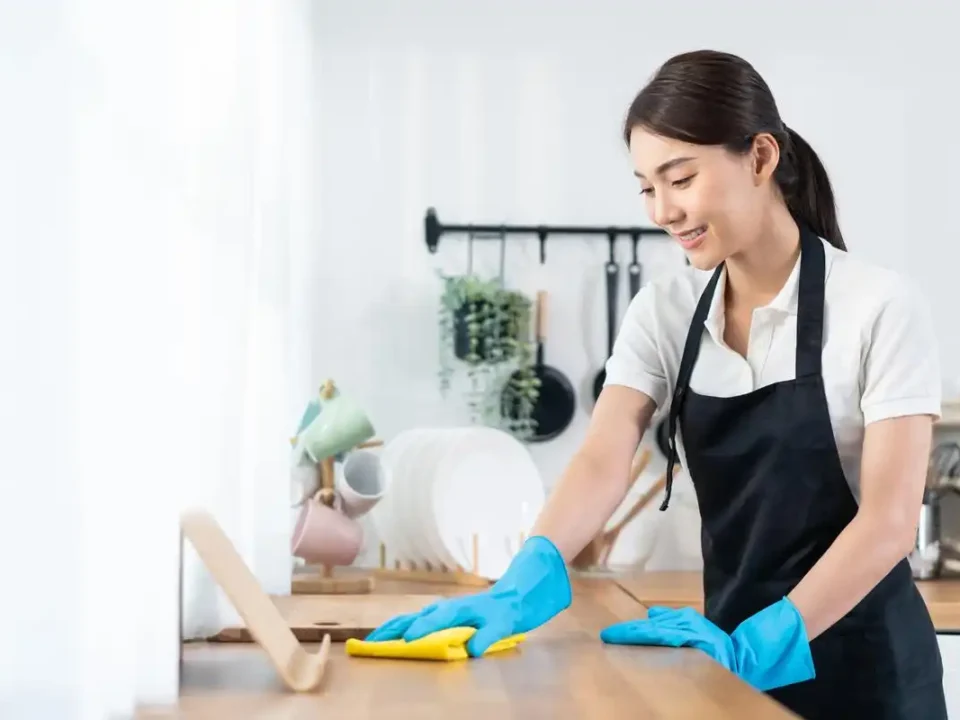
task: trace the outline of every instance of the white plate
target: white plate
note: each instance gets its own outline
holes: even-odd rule
[[[476,428],[461,428],[434,446],[429,468],[426,468],[422,476],[418,494],[421,539],[424,550],[432,563],[452,568],[459,564],[456,558],[448,551],[439,534],[434,504],[435,486],[441,481],[449,465],[449,457],[458,452],[463,442],[468,441]]]
[[[395,546],[390,507],[394,496],[392,490],[394,483],[396,463],[397,459],[411,439],[412,435],[411,431],[403,431],[384,445],[381,451],[380,458],[386,469],[387,482],[383,496],[380,501],[370,512],[370,517],[379,542],[384,545],[388,557],[392,556]]]
[[[410,449],[408,458],[404,464],[403,479],[398,488],[394,517],[397,524],[402,526],[408,560],[419,565],[430,560],[430,552],[423,539],[422,527],[423,521],[421,514],[419,496],[424,474],[429,473],[431,469],[431,459],[435,448],[453,435],[454,430],[446,428],[437,428],[422,436],[415,446]]]
[[[382,456],[390,478],[390,483],[380,503],[371,511],[377,531],[386,550],[388,562],[396,560],[408,562],[413,554],[411,544],[407,538],[408,533],[402,518],[399,514],[398,500],[402,497],[407,468],[419,444],[433,433],[435,429],[425,428],[418,428],[402,432],[385,445]]]
[[[463,436],[452,446],[436,469],[436,477],[433,487],[433,525],[430,532],[436,531],[436,540],[455,563],[486,578],[497,579],[503,574],[519,547],[522,538],[527,536],[544,504],[545,494],[538,470],[526,447],[506,432],[492,428],[478,427]],[[478,566],[474,569],[473,536],[478,538]]]

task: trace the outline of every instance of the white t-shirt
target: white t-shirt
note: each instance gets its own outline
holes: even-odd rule
[[[880,419],[917,414],[940,416],[941,382],[938,346],[927,301],[897,273],[868,263],[851,253],[840,251],[821,239],[825,252],[825,296],[822,371],[833,430],[844,471],[855,497],[859,500],[860,462],[865,426]],[[697,303],[712,273],[690,268],[644,286],[629,305],[606,367],[606,383],[628,386],[649,395],[658,406],[657,418],[665,417],[673,393],[688,329]],[[794,379],[799,260],[779,294],[767,305],[753,311],[746,359],[723,343],[725,271],[721,273],[705,325],[700,351],[689,386],[697,394],[724,397],[745,394],[772,383]],[[677,430],[679,462],[687,466],[682,434]]]

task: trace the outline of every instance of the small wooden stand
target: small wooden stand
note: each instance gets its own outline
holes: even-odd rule
[[[291,585],[291,594],[363,594],[372,592],[374,585],[373,575],[361,575],[354,577],[335,577],[333,566],[321,565],[319,573],[295,573]],[[329,507],[333,507],[335,500],[334,477],[334,458],[331,456],[323,459],[318,465],[319,483],[318,500]],[[333,381],[328,379],[321,390],[321,397],[326,400],[332,397],[335,389]],[[383,445],[381,440],[374,439],[358,445],[356,449],[375,447]]]

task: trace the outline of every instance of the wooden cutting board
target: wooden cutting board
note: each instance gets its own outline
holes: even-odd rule
[[[274,596],[270,597],[300,642],[320,642],[325,634],[329,633],[333,642],[343,642],[350,638],[364,638],[374,629],[395,615],[420,611],[425,606],[439,599],[439,595],[415,594],[395,594],[385,595],[306,595]],[[252,638],[244,625],[224,629],[207,640],[213,642],[253,642]]]

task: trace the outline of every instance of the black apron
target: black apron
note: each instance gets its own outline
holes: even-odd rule
[[[668,485],[662,510],[669,502],[678,424],[701,514],[705,617],[730,634],[742,621],[788,594],[814,565],[857,512],[857,504],[845,478],[835,442],[821,372],[824,311],[825,255],[819,237],[802,226],[797,325],[796,380],[779,382],[742,395],[727,398],[699,395],[687,387],[700,347],[706,319],[722,268],[717,268],[699,300],[685,344],[669,417],[670,452],[667,471]],[[938,720],[947,718],[942,682],[942,664],[933,624],[905,558],[846,616],[810,643],[817,679],[769,691],[769,695],[804,718]]]

